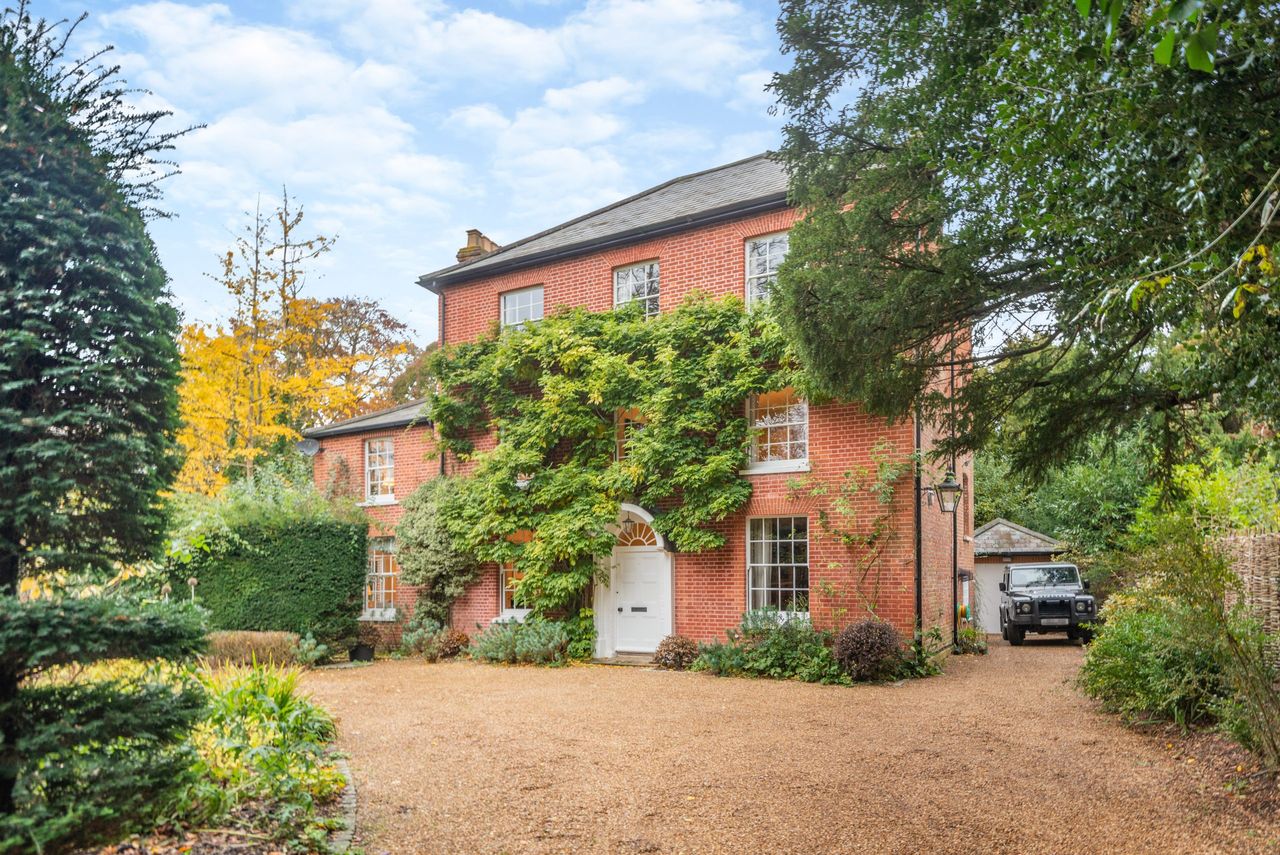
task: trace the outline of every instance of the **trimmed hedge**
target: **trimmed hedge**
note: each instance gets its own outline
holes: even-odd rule
[[[287,527],[248,525],[238,527],[232,540],[173,569],[175,590],[186,590],[185,578],[197,577],[196,602],[210,611],[210,628],[224,630],[285,631],[304,636],[310,632],[318,642],[339,648],[355,643],[367,564],[367,531],[364,523],[306,521]]]

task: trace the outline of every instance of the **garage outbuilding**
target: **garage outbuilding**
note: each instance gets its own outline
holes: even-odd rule
[[[997,518],[978,528],[973,535],[975,566],[974,616],[976,624],[985,632],[996,634],[1000,633],[999,614],[999,584],[1006,566],[1013,563],[1029,563],[1055,561],[1058,555],[1065,551],[1066,546],[1052,536],[1030,529],[1002,518]]]

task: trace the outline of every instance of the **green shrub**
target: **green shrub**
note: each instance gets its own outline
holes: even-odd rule
[[[834,657],[844,671],[855,681],[881,680],[895,675],[900,668],[904,658],[902,638],[896,629],[886,621],[873,617],[850,624],[837,635],[834,645]]]
[[[299,640],[293,649],[294,661],[306,667],[310,667],[327,660],[330,654],[328,646],[317,641],[311,633],[307,633],[304,637]]]
[[[439,657],[436,640],[443,629],[441,623],[429,616],[425,609],[417,609],[404,624],[401,635],[401,653],[405,655],[414,655],[421,656],[429,661],[436,661]]]
[[[567,658],[569,639],[565,626],[561,622],[532,619],[522,623],[513,621],[493,623],[472,640],[470,650],[472,657],[478,660],[503,663],[554,664],[562,662]]]
[[[499,621],[492,623],[473,638],[469,651],[472,658],[483,661],[513,664],[517,662],[516,645],[516,638],[522,624],[514,621]]]
[[[682,671],[688,669],[698,657],[699,653],[698,645],[690,639],[681,635],[670,635],[663,639],[658,646],[653,658],[652,663],[663,669]]]
[[[297,633],[274,631],[220,630],[208,633],[208,652],[206,657],[210,664],[216,666],[226,664],[249,664],[254,661],[265,664],[291,664],[297,661],[297,652],[300,639]]]
[[[199,674],[210,700],[206,720],[196,728],[191,741],[198,753],[196,782],[188,789],[185,822],[216,822],[235,807],[253,804],[263,806],[258,819],[268,821],[275,836],[296,839],[321,833],[326,822],[317,809],[341,792],[346,782],[328,755],[327,746],[336,733],[333,719],[299,690],[299,669],[260,665],[225,667]]]
[[[1103,610],[1104,620],[1089,647],[1079,678],[1082,689],[1106,708],[1123,716],[1127,721],[1169,720],[1184,726],[1212,719],[1230,693],[1211,648],[1205,647],[1187,632],[1185,609],[1159,597],[1116,594]]]
[[[203,647],[205,631],[194,609],[162,605],[139,606],[95,598],[23,602],[0,596],[0,659],[23,680],[16,698],[0,705],[0,719],[9,731],[17,775],[15,812],[0,815],[0,852],[63,850],[135,831],[145,831],[174,810],[181,790],[190,780],[191,752],[182,741],[204,707],[203,692],[191,680],[165,678],[162,662],[183,660]],[[155,659],[155,665],[127,660]]]
[[[989,647],[985,632],[974,626],[963,626],[959,630],[955,647],[957,653],[964,655],[984,655],[988,653]]]
[[[441,477],[425,482],[403,502],[404,514],[396,529],[398,561],[404,583],[421,587],[415,610],[442,623],[447,620],[449,607],[478,576],[482,567],[474,558],[456,545],[443,522],[442,508],[457,492],[457,478]]]
[[[310,520],[289,525],[242,523],[222,538],[189,555],[189,562],[176,562],[171,569],[174,589],[185,590],[188,575],[197,578],[196,601],[209,610],[211,626],[223,630],[283,631],[303,635],[310,633],[318,642],[330,647],[347,647],[356,640],[367,564],[367,524],[332,520]]]
[[[706,670],[718,676],[760,676],[778,679],[797,679],[807,682],[834,684],[848,684],[849,678],[842,671],[830,648],[830,634],[814,628],[808,618],[785,618],[772,608],[745,613],[737,629],[728,631],[726,643],[706,645],[692,666],[693,670]]]

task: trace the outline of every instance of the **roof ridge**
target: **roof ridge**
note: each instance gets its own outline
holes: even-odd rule
[[[975,538],[1000,524],[1007,526],[1055,545],[1061,545],[1061,541],[1056,537],[1029,528],[1002,517],[996,517],[974,531],[973,536]]]
[[[488,261],[499,257],[508,251],[515,249],[549,235],[638,200],[679,183],[720,171],[730,169],[755,160],[772,159],[772,152],[768,151],[727,163],[675,177],[626,197],[500,247],[499,249],[435,271],[419,278],[419,283],[428,278],[454,273],[483,260]]]

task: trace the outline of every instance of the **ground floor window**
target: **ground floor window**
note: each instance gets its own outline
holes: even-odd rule
[[[519,581],[523,578],[523,572],[516,569],[513,564],[503,566],[500,570],[501,619],[521,619],[528,615],[530,610],[522,605],[517,597],[517,589]]]
[[[395,539],[390,537],[370,538],[363,618],[370,620],[394,620],[396,616],[395,600],[399,574],[399,568],[395,555]]]
[[[809,588],[808,517],[786,517],[751,518],[748,523],[748,602],[751,609],[774,608],[783,613],[804,614],[809,612]]]

